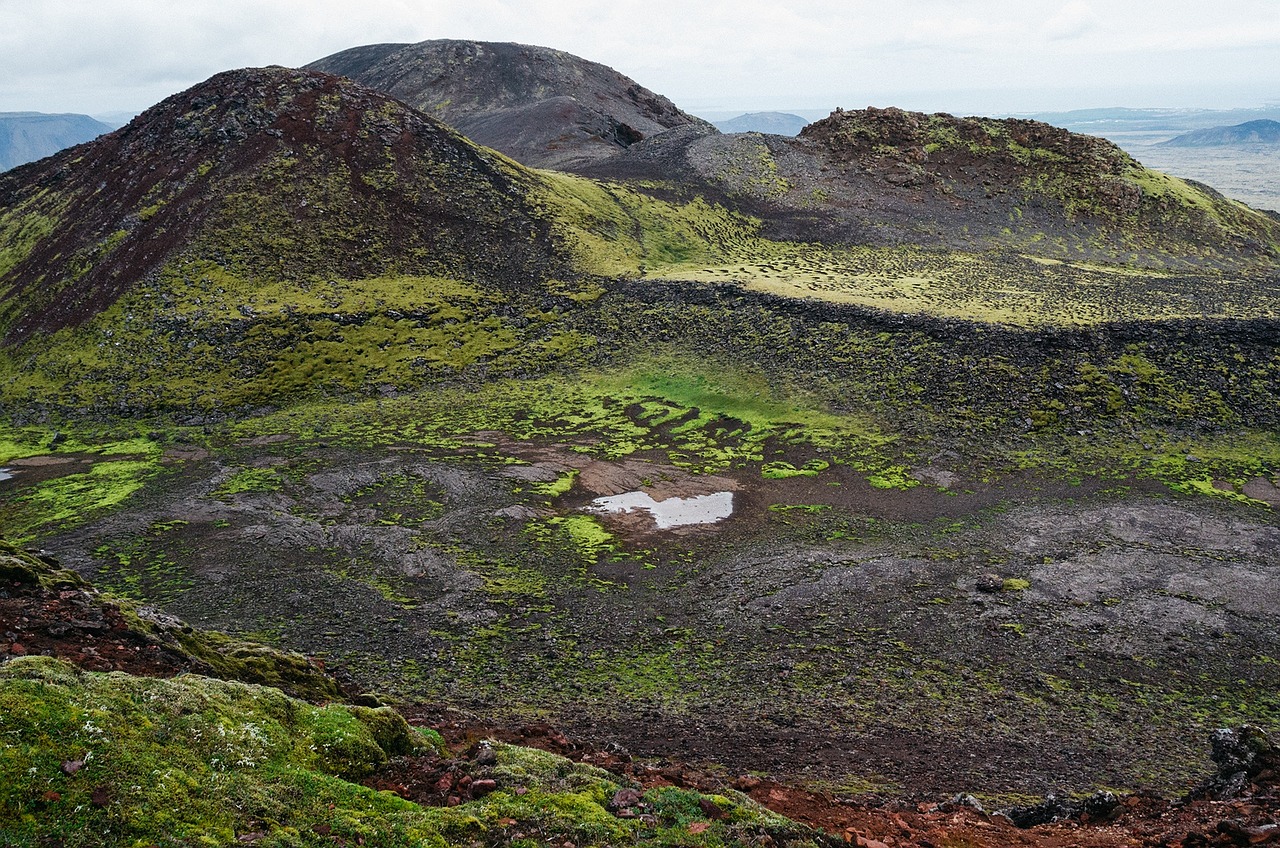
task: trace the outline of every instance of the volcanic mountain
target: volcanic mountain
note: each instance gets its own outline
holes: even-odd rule
[[[0,175],[0,244],[0,295],[5,339],[10,343],[86,321],[143,281],[165,277],[191,281],[236,279],[251,287],[267,281],[371,277],[387,272],[492,280],[533,279],[556,273],[564,266],[518,172],[510,163],[466,140],[451,129],[389,97],[326,73],[269,68],[228,72],[162,102],[121,129],[88,146]]]
[[[29,352],[6,358],[6,395],[85,407],[250,404],[322,387],[365,393],[426,385],[462,372],[520,374],[590,357],[603,331],[596,318],[563,319],[601,279],[728,283],[746,289],[886,310],[1034,325],[1185,316],[1255,317],[1274,314],[1275,284],[1255,277],[1276,268],[1280,223],[1198,187],[1145,169],[1107,142],[1028,121],[996,121],[885,110],[833,114],[798,137],[708,134],[695,123],[666,130],[572,173],[528,170],[387,94],[324,72],[272,68],[227,72],[167,100],[92,144],[0,175],[0,338]],[[1140,287],[1120,264],[1148,268],[1156,277]],[[1167,274],[1236,273],[1225,290],[1219,279]],[[553,62],[556,79],[576,67],[569,58]],[[73,398],[62,382],[74,362]]]
[[[560,167],[605,159],[638,142],[674,127],[693,126],[714,133],[712,126],[680,110],[670,101],[607,66],[548,48],[510,43],[449,40],[434,40],[413,44],[378,44],[349,49],[311,63],[308,68],[343,75],[389,94],[452,125],[478,143],[489,146],[533,167]]]
[[[1280,262],[1280,223],[1202,186],[1147,169],[1111,142],[1030,120],[971,118],[888,109],[841,110],[804,128],[798,138],[764,134],[724,134],[611,69],[553,49],[520,45],[448,40],[356,47],[315,62],[310,67],[347,76],[443,119],[478,143],[488,145],[527,164],[640,185],[665,184],[683,198],[703,196],[763,222],[765,236],[791,241],[890,246],[908,244],[951,250],[1011,249],[1056,259],[1135,263],[1158,268],[1236,267]]]
[[[575,170],[596,177],[637,180],[681,180],[687,190],[701,190],[767,222],[765,232],[777,238],[880,245],[914,244],[956,250],[1007,248],[1046,256],[1181,267],[1258,262],[1271,266],[1280,260],[1280,222],[1201,185],[1147,169],[1111,142],[1030,120],[971,118],[872,108],[855,111],[840,110],[804,128],[797,139],[771,135],[706,135],[675,131],[635,145],[619,156]]]

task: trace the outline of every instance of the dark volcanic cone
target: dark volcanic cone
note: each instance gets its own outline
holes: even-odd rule
[[[353,48],[316,61],[307,67],[343,75],[390,94],[451,124],[469,137],[535,167],[558,167],[605,159],[646,138],[678,126],[696,125],[714,133],[712,126],[680,110],[672,102],[608,67],[557,50],[520,44],[446,40],[435,40],[412,44],[384,44]]]
[[[564,268],[545,224],[528,199],[522,170],[390,97],[328,74],[279,68],[230,71],[162,102],[117,132],[0,176],[0,321],[6,344],[81,323],[106,308],[138,282],[179,258],[204,260],[246,280],[358,279],[387,273],[428,274],[515,284],[559,273]]]

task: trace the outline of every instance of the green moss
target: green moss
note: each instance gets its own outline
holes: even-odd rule
[[[21,845],[57,838],[69,845],[131,845],[140,840],[231,842],[255,820],[267,819],[271,830],[306,828],[328,822],[342,822],[342,833],[354,838],[371,815],[386,820],[378,829],[387,834],[429,836],[434,829],[412,805],[338,780],[343,771],[364,772],[388,756],[367,724],[348,709],[312,707],[267,688],[196,678],[161,680],[80,673],[64,663],[41,658],[15,661],[0,671],[1,724],[9,741],[0,755],[0,832],[9,844]],[[83,761],[84,767],[70,776],[60,767],[64,761]]]
[[[602,526],[598,520],[591,516],[579,515],[569,515],[548,519],[546,524],[564,532],[567,536],[570,544],[584,563],[593,564],[616,551],[616,542],[612,534]]]
[[[652,796],[663,820],[655,826],[615,817],[604,806],[621,785],[611,774],[540,751],[495,744],[498,762],[491,770],[501,789],[479,801],[452,808],[422,808],[394,796],[350,783],[347,778],[368,773],[389,757],[418,751],[424,745],[399,716],[385,709],[310,706],[272,689],[187,676],[172,681],[83,673],[68,664],[40,657],[15,660],[0,670],[0,730],[7,742],[0,750],[0,839],[13,846],[32,846],[56,840],[68,846],[232,844],[240,834],[259,833],[258,844],[320,846],[340,840],[398,848],[439,848],[497,834],[538,831],[545,842],[582,840],[605,844],[674,844],[687,811],[704,796]],[[786,842],[815,835],[743,799],[715,798],[727,821],[702,845],[749,845],[766,833]],[[81,764],[68,774],[65,762]]]
[[[272,492],[281,490],[285,482],[274,469],[250,468],[238,472],[223,483],[213,492],[214,496],[226,499],[238,494],[253,492]]]
[[[49,236],[57,225],[57,218],[38,213],[24,214],[20,211],[14,210],[0,216],[0,281],[13,268],[26,259],[39,241]]]
[[[920,485],[920,481],[909,475],[909,469],[904,466],[890,466],[875,471],[867,476],[867,481],[873,488],[882,489],[896,489],[903,490],[913,488]]]
[[[189,656],[206,664],[215,674],[223,679],[263,685],[280,689],[295,697],[314,702],[337,700],[341,694],[334,680],[305,657],[211,631],[186,628],[174,633],[175,640]]]
[[[20,493],[0,510],[5,519],[6,535],[20,543],[31,541],[41,533],[73,526],[120,505],[143,486],[147,479],[159,471],[155,461],[104,461],[95,463],[88,472],[69,475],[41,483]]]
[[[577,468],[560,475],[554,482],[535,484],[532,488],[537,492],[552,498],[556,498],[568,493],[572,488],[579,474]]]
[[[831,464],[823,460],[811,460],[799,468],[788,462],[778,461],[766,463],[761,470],[762,477],[766,479],[786,479],[796,477],[812,477],[829,468]]]
[[[591,273],[614,276],[649,272],[651,268],[671,265],[705,263],[743,252],[764,241],[757,235],[761,222],[735,214],[700,198],[681,204],[663,201],[623,185],[596,181],[561,173],[540,171],[537,195],[545,211],[554,218],[560,234],[583,269]]]

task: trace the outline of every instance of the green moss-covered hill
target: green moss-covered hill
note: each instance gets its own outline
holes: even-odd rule
[[[1206,187],[1148,169],[1106,139],[1075,133],[1037,121],[1017,119],[957,118],[947,114],[922,114],[893,109],[836,112],[804,129],[803,138],[824,150],[829,158],[846,168],[853,164],[907,195],[914,194],[931,206],[967,209],[971,217],[996,214],[1007,237],[1026,240],[1037,231],[1050,238],[1069,230],[1096,251],[1143,260],[1255,261],[1275,267],[1280,258],[1280,222]]]
[[[324,73],[271,68],[229,72],[165,101],[115,134],[0,177],[0,392],[23,417],[52,409],[93,414],[253,408],[307,395],[383,395],[450,381],[544,374],[613,357],[603,339],[645,343],[615,317],[600,313],[601,295],[639,280],[679,281],[677,287],[626,287],[624,314],[675,295],[697,302],[709,287],[723,286],[864,309],[1026,327],[1063,327],[1135,320],[1272,318],[1280,313],[1273,263],[1275,223],[1243,207],[1143,169],[1103,143],[1029,124],[954,121],[893,113],[864,117],[843,113],[814,126],[800,142],[762,136],[706,137],[721,159],[694,143],[684,151],[718,172],[685,182],[614,182],[523,168],[390,97]],[[924,188],[893,184],[892,170],[917,154],[933,164]],[[1028,209],[1005,235],[984,203]],[[875,216],[888,207],[903,226],[887,247]],[[947,250],[921,228],[946,235]]]
[[[3,175],[0,181],[0,325],[9,344],[85,322],[143,283],[162,279],[215,290],[287,280],[302,284],[394,273],[522,282],[554,275],[565,266],[515,169],[500,157],[479,148],[437,122],[385,96],[329,75],[274,68],[228,72],[164,101],[122,129],[94,143]],[[198,294],[183,306],[200,308]]]
[[[764,233],[778,239],[833,244],[924,247],[934,251],[1014,250],[1044,259],[1118,264],[1156,271],[1220,268],[1273,272],[1280,260],[1280,221],[1227,198],[1212,189],[1147,169],[1110,142],[1030,120],[971,118],[874,108],[837,112],[808,126],[797,138],[751,133],[720,135],[674,132],[637,144],[620,156],[578,170],[596,177],[654,182],[705,192],[764,221]]]

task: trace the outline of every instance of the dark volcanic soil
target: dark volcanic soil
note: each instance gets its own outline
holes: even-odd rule
[[[235,633],[271,634],[279,643],[349,669],[361,686],[411,700],[438,699],[499,720],[543,716],[594,745],[621,739],[637,756],[667,756],[716,768],[896,791],[1020,793],[1150,786],[1176,792],[1203,769],[1202,738],[1215,725],[1276,719],[1280,638],[1274,627],[1280,531],[1269,511],[1147,493],[1010,478],[994,485],[956,478],[948,491],[924,486],[902,493],[860,489],[838,471],[781,481],[728,473],[738,510],[723,524],[658,532],[637,515],[603,525],[620,534],[614,547],[597,548],[567,532],[595,493],[648,478],[650,486],[680,487],[679,475],[633,458],[614,467],[551,443],[509,449],[529,464],[419,449],[392,451],[257,440],[176,466],[126,509],[45,542],[76,569],[107,587],[156,602],[193,623]],[[226,493],[219,488],[245,467],[269,472],[270,490]],[[537,493],[568,466],[581,468],[578,484],[559,498]]]

